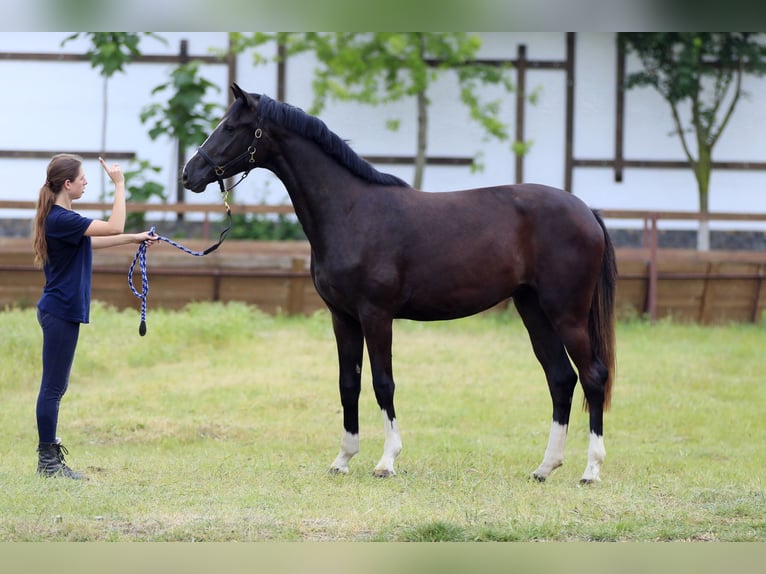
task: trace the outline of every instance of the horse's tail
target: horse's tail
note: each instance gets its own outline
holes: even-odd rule
[[[604,223],[598,212],[594,210],[594,214],[603,231],[605,243],[605,247],[601,265],[601,272],[594,293],[589,318],[589,334],[592,348],[595,355],[607,369],[607,376],[604,389],[604,410],[608,410],[611,402],[611,395],[615,374],[615,292],[617,277],[617,268],[614,248]],[[583,407],[587,410],[587,404],[585,400]]]

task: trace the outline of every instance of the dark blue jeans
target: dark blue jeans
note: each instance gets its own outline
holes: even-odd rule
[[[69,378],[79,334],[80,323],[65,321],[38,309],[37,317],[43,333],[42,364],[42,379],[36,407],[36,414],[39,439],[41,443],[55,443],[60,401],[68,388]]]

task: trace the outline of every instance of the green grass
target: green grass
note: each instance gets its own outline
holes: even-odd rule
[[[34,406],[39,380],[41,334],[32,309],[1,311],[0,384],[0,541],[292,541],[299,540],[384,541],[766,541],[766,499],[763,482],[766,447],[764,360],[766,327],[754,325],[713,327],[634,321],[618,324],[618,373],[612,408],[604,421],[607,456],[599,485],[579,486],[586,459],[588,426],[577,389],[565,464],[542,485],[528,479],[545,450],[551,410],[547,389],[522,325],[515,317],[498,313],[445,323],[396,323],[393,349],[398,413],[404,445],[393,479],[375,479],[371,472],[382,451],[382,424],[366,368],[360,406],[362,449],[345,477],[325,472],[338,451],[342,430],[334,339],[326,312],[307,318],[271,317],[244,305],[198,304],[177,313],[150,308],[147,337],[138,337],[138,311],[119,312],[95,304],[91,324],[83,327],[68,394],[62,401],[59,432],[70,451],[68,463],[92,476],[88,483],[36,477]]]

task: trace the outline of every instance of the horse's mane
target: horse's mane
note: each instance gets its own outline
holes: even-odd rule
[[[359,177],[373,184],[410,187],[407,183],[394,175],[381,172],[376,169],[368,162],[362,158],[342,139],[330,130],[323,121],[316,117],[308,114],[299,108],[285,103],[276,101],[261,93],[259,97],[258,111],[261,117],[270,119],[278,124],[295,133],[313,141],[327,153]]]

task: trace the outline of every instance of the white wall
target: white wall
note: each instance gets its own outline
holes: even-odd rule
[[[101,143],[103,78],[87,63],[26,62],[0,60],[3,88],[0,93],[0,148],[16,150],[99,150]],[[507,144],[483,140],[481,129],[470,120],[458,97],[453,79],[445,76],[431,92],[429,151],[430,155],[483,156],[485,171],[474,174],[464,167],[428,167],[423,189],[437,191],[513,182],[515,162]],[[574,155],[578,158],[610,158],[614,152],[615,37],[613,33],[581,33],[577,34]],[[175,150],[170,140],[150,141],[147,126],[139,122],[140,109],[159,98],[150,94],[153,88],[169,80],[172,64],[130,64],[124,74],[117,73],[108,83],[107,148],[136,152],[138,156],[164,168],[159,180],[173,198],[175,191]],[[625,169],[623,183],[615,183],[612,169],[577,168],[574,173],[573,191],[594,207],[605,209],[652,209],[696,211],[697,207],[696,183],[691,170]],[[525,180],[563,187],[564,178],[565,73],[530,70],[527,79],[528,91],[537,88],[542,92],[537,105],[527,107],[526,134],[535,143],[525,160]],[[415,102],[399,102],[382,108],[331,102],[321,116],[331,129],[349,142],[360,155],[413,154],[415,147]],[[652,90],[629,90],[626,100],[625,157],[629,159],[684,159],[678,137],[668,135],[672,127],[669,108]],[[744,88],[752,95],[741,103],[715,150],[715,160],[766,161],[761,134],[766,126],[766,108],[759,104],[766,93],[766,80],[747,77]],[[717,171],[712,176],[711,211],[766,212],[766,172]],[[481,57],[515,57],[518,43],[526,43],[528,59],[564,59],[566,50],[564,33],[485,33]],[[0,199],[35,199],[45,175],[46,160],[0,160]],[[69,33],[51,32],[20,33],[0,33],[0,52],[58,52],[83,53],[89,44],[83,39],[60,46]],[[148,38],[141,43],[142,53],[178,53],[180,39],[188,39],[190,54],[207,54],[210,47],[224,49],[228,38],[223,32],[158,33],[169,41],[167,45]],[[282,183],[265,170],[257,170],[236,189],[236,202],[288,202]],[[289,60],[286,100],[305,109],[311,105],[311,57],[303,56]],[[276,72],[273,65],[253,67],[250,53],[238,57],[238,82],[245,90],[276,95]],[[217,100],[226,104],[226,66],[207,65],[201,74],[222,87]],[[86,199],[97,200],[103,185],[98,164],[92,160],[85,165],[90,182]],[[507,97],[502,112],[513,133],[515,102],[513,95]],[[189,202],[218,201],[215,185],[202,195],[187,193]],[[412,166],[381,166],[407,180],[412,180]],[[384,122],[392,117],[402,120],[398,133],[387,130]],[[30,214],[5,212],[1,217]]]

